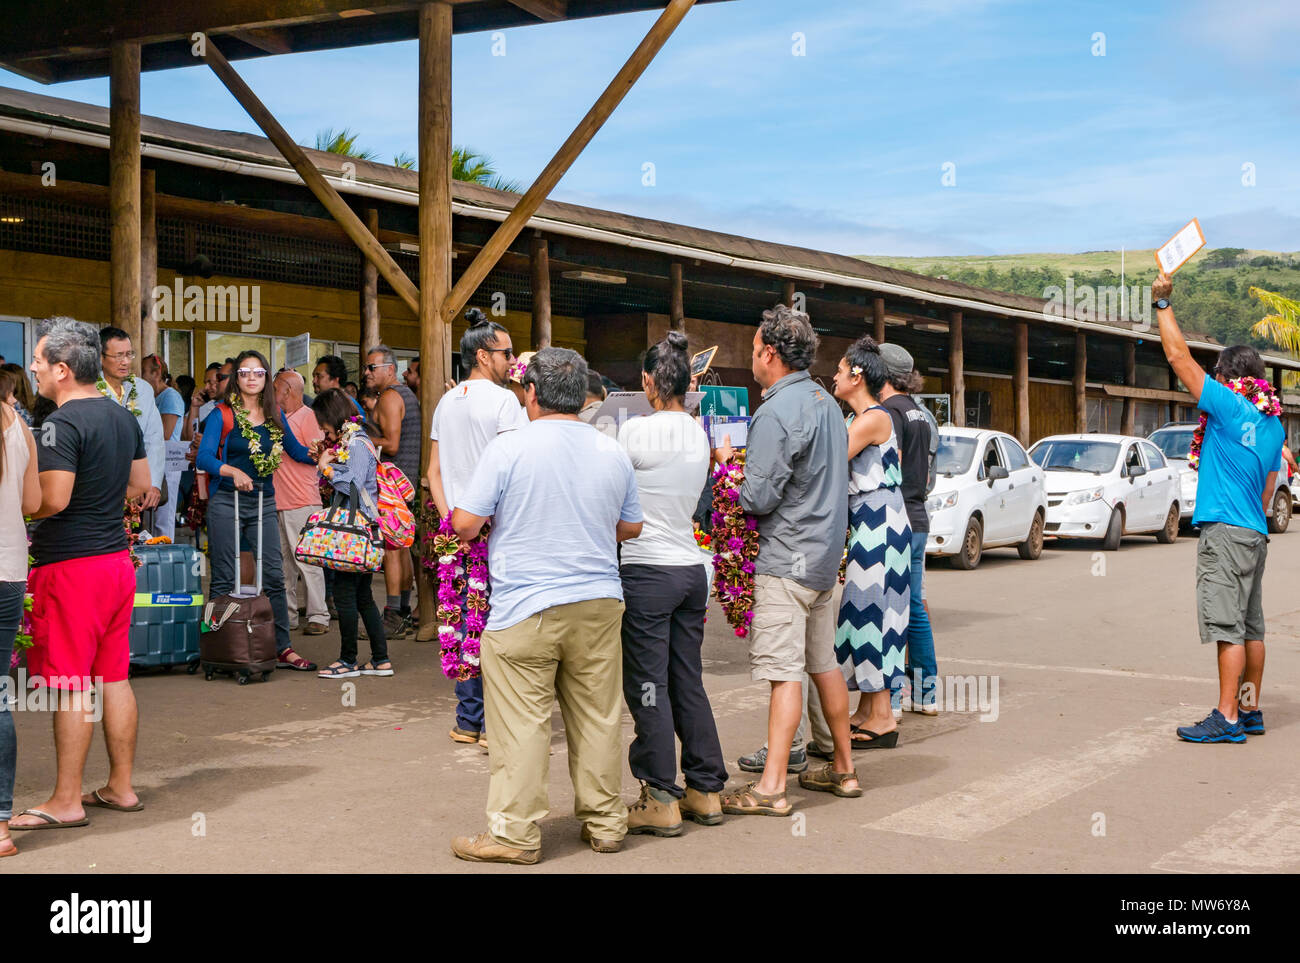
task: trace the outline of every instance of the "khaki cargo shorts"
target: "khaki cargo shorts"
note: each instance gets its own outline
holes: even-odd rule
[[[833,602],[833,589],[819,592],[793,580],[759,573],[755,578],[754,616],[749,637],[750,643],[751,677],[755,680],[803,682],[805,673],[816,674],[839,669],[834,650],[836,614]]]
[[[1264,640],[1265,622],[1262,607],[1262,586],[1267,550],[1267,536],[1252,529],[1216,522],[1202,524],[1198,544],[1196,575],[1196,597],[1201,643],[1224,642],[1241,645],[1247,640]]]

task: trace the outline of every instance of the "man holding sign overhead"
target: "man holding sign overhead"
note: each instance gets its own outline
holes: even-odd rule
[[[1224,348],[1209,378],[1192,357],[1176,321],[1171,303],[1172,282],[1163,269],[1151,290],[1167,360],[1202,412],[1189,455],[1190,465],[1199,471],[1198,494],[1193,523],[1200,526],[1196,573],[1196,602],[1202,643],[1216,644],[1220,690],[1218,704],[1201,723],[1177,728],[1179,738],[1196,743],[1245,742],[1248,735],[1265,732],[1259,700],[1265,654],[1262,586],[1267,550],[1267,514],[1274,490],[1284,434],[1278,415],[1282,409],[1273,388],[1264,379],[1264,365],[1256,349],[1243,344]]]

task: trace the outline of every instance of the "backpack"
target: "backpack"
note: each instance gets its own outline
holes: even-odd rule
[[[415,542],[415,520],[409,502],[415,498],[415,489],[403,471],[391,462],[383,462],[370,439],[361,436],[377,461],[376,478],[378,494],[377,508],[379,525],[387,548],[392,549],[408,548]]]

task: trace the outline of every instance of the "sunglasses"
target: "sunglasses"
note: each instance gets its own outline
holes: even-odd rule
[[[241,377],[264,377],[267,373],[267,369],[259,367],[257,368],[239,368],[237,373]]]
[[[394,363],[372,363],[365,365],[365,370],[372,373],[381,368],[391,366],[395,366]]]
[[[503,353],[507,359],[515,358],[516,356],[512,348],[507,348],[503,349],[499,348],[482,348],[482,350],[492,353]]]

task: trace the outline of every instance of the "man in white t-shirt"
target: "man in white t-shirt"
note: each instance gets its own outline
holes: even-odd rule
[[[526,426],[529,419],[512,392],[505,388],[514,356],[510,334],[504,326],[490,320],[477,308],[466,313],[469,324],[460,344],[462,362],[471,369],[467,379],[444,394],[433,414],[431,434],[432,446],[425,481],[441,517],[448,518],[467,488],[484,449],[501,434]],[[455,723],[449,734],[454,742],[487,744],[484,728],[483,684],[479,677],[456,682],[457,706]]]
[[[452,853],[465,860],[530,864],[540,859],[541,834],[537,821],[548,813],[547,776],[552,708],[558,694],[565,727],[577,817],[583,822],[582,836],[596,852],[617,852],[627,831],[627,808],[620,797],[622,764],[622,664],[620,629],[624,606],[616,543],[641,535],[642,517],[632,463],[616,443],[577,418],[586,394],[587,365],[575,351],[551,347],[537,352],[523,377],[530,425],[499,437],[485,449],[468,488],[458,496],[452,524],[462,541],[476,537],[490,516],[494,521],[488,544],[492,591],[488,621],[481,643],[486,710],[492,732],[487,832],[453,840]]]

